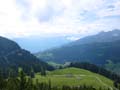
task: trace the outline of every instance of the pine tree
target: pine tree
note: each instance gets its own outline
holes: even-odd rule
[[[7,90],[18,90],[20,88],[18,86],[19,82],[17,78],[8,78],[7,83],[7,88],[6,86]]]
[[[2,71],[0,69],[0,90],[4,90],[6,86],[6,82],[2,75]]]
[[[19,82],[19,90],[25,90],[26,88],[27,81],[25,73],[24,73],[22,69],[19,74],[19,79],[20,77]]]
[[[30,77],[33,78],[35,77],[35,73],[32,67],[31,68]]]
[[[52,89],[51,84],[51,80],[49,80],[48,89],[49,90],[51,90]]]
[[[26,90],[34,90],[34,85],[32,79],[33,78],[28,78],[28,81],[26,87],[27,85]]]
[[[41,67],[41,74],[42,76],[46,76],[46,71],[44,67]]]

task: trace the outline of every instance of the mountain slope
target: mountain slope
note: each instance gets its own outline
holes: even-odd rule
[[[71,43],[68,45],[75,45],[86,44],[98,42],[110,42],[118,40],[120,40],[120,30],[118,29],[116,29],[111,31],[105,32],[103,31],[95,35],[85,37]]]
[[[25,50],[21,49],[19,45],[13,41],[10,40],[2,37],[0,37],[0,69],[6,73],[9,73],[8,71],[10,70],[8,69],[12,69],[16,70],[20,67],[22,67],[25,72],[27,73],[31,71],[31,68],[36,72],[40,71],[41,67],[46,67],[48,69],[52,68],[44,62],[39,60],[40,59],[38,59],[33,55],[29,52]]]
[[[8,53],[14,51],[22,49],[17,45],[18,44],[6,38],[2,37],[0,37],[0,56],[8,54]]]
[[[115,31],[106,32],[102,34],[101,33],[97,35],[93,36],[91,36],[92,38],[90,38],[88,37],[84,38],[84,42],[87,42],[83,44],[83,39],[82,39],[79,40],[68,45],[66,45],[62,47],[54,49],[49,50],[41,53],[36,54],[37,57],[47,61],[51,60],[55,62],[62,63],[72,61],[70,62],[79,61],[86,61],[96,64],[104,65],[105,64],[110,60],[114,63],[116,63],[120,62],[120,38],[117,37],[120,37],[119,35],[111,40],[111,39],[109,40],[108,38],[112,38],[112,36],[110,35],[117,33],[115,34],[120,34],[120,31],[119,30],[115,30]],[[92,39],[94,37],[94,38],[98,38],[100,36],[105,40],[96,39]],[[89,39],[87,41],[86,39],[87,38]],[[94,40],[92,41],[89,40]],[[105,36],[107,37],[104,37]],[[80,41],[82,42],[79,42]]]
[[[120,39],[119,41],[109,42],[98,43],[94,43],[82,45],[80,45],[66,46],[56,49],[55,49],[48,51],[42,53],[37,56],[43,59],[44,60],[48,60],[46,61],[52,60],[59,63],[69,62],[70,60],[71,62],[75,61],[73,62],[78,61],[86,61],[96,64],[104,64],[108,63],[106,62],[110,60],[115,63],[116,63],[120,62]]]

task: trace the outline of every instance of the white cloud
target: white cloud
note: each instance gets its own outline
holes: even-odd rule
[[[10,0],[1,0],[0,3],[0,35],[10,37],[25,37],[37,35],[44,37],[55,35],[56,36],[60,35],[63,36],[80,35],[84,36],[97,33],[98,32],[102,30],[110,30],[115,28],[119,28],[120,30],[120,25],[118,25],[120,22],[120,1],[118,0],[110,0],[112,1],[106,0],[58,0]],[[110,5],[114,6],[112,10],[106,6]],[[72,40],[75,39],[73,40],[77,39],[73,37],[69,38]],[[113,18],[107,16],[118,16]],[[108,17],[109,18],[104,18],[104,17]]]
[[[98,14],[97,12],[98,16],[102,18],[102,17],[115,16],[120,16],[120,1],[119,0],[113,3],[107,5],[109,6],[113,6],[110,8],[106,8],[99,11],[98,10]]]
[[[72,36],[73,37],[67,37],[66,39],[71,41],[75,41],[80,39],[80,37],[76,37]]]

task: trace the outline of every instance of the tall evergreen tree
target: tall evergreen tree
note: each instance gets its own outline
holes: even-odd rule
[[[25,73],[24,73],[22,69],[19,74],[19,79],[20,77],[19,82],[19,90],[25,90],[26,89],[27,81]]]
[[[41,67],[41,74],[42,76],[46,76],[46,72],[45,67]]]
[[[0,90],[4,90],[6,86],[6,82],[4,78],[3,77],[2,71],[0,69]]]
[[[32,67],[31,68],[30,77],[33,78],[35,77],[35,73]]]

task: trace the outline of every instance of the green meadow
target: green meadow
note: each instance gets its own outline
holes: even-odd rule
[[[34,81],[37,80],[40,82],[44,82],[48,83],[50,81],[52,86],[58,86],[60,87],[64,85],[71,86],[76,86],[83,85],[92,86],[96,88],[96,89],[100,87],[106,88],[110,88],[110,90],[113,86],[113,81],[105,77],[95,73],[91,72],[87,70],[75,68],[66,68],[64,69],[60,69],[53,71],[49,72],[48,71],[46,76],[41,76],[41,74],[39,73],[36,74],[34,80]]]

